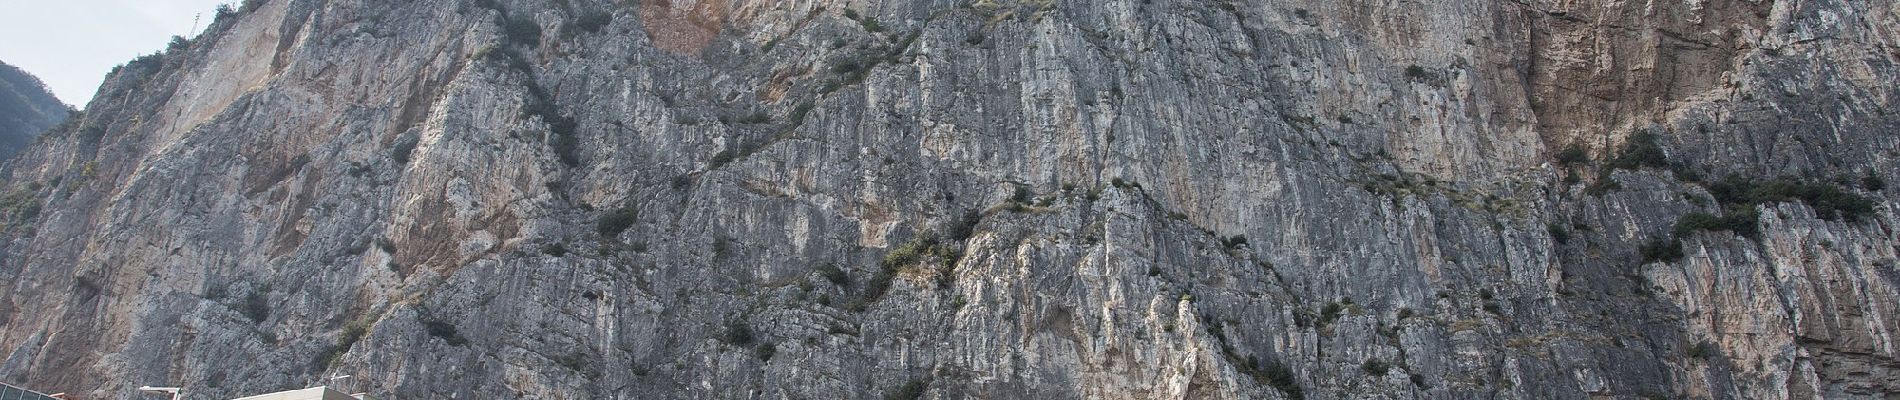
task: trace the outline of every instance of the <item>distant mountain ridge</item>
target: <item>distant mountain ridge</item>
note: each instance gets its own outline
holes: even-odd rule
[[[65,120],[72,110],[52,94],[38,78],[12,65],[0,61],[0,160],[11,158],[41,133]]]

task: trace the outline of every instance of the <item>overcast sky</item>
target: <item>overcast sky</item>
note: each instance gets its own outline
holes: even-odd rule
[[[214,16],[217,4],[235,3],[235,0],[0,0],[0,60],[38,76],[62,101],[80,108],[90,100],[107,71],[140,55],[154,53],[163,48],[173,35],[193,36],[194,16],[202,14],[204,19],[198,23],[197,29],[202,30]]]

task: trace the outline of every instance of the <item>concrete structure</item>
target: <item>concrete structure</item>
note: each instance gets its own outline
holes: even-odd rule
[[[351,400],[366,399],[366,396],[362,397],[353,396],[322,386],[311,388],[273,393],[242,398],[234,400]]]

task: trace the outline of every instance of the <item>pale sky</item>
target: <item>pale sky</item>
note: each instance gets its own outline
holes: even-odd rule
[[[154,53],[164,48],[172,35],[191,37],[195,15],[203,14],[197,28],[201,32],[214,16],[217,4],[234,4],[237,0],[0,0],[0,60],[38,76],[64,102],[82,109],[111,69],[141,55]]]

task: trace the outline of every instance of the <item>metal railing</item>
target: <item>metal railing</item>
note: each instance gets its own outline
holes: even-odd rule
[[[5,383],[0,383],[0,400],[53,400],[54,398],[49,395],[29,390]]]

